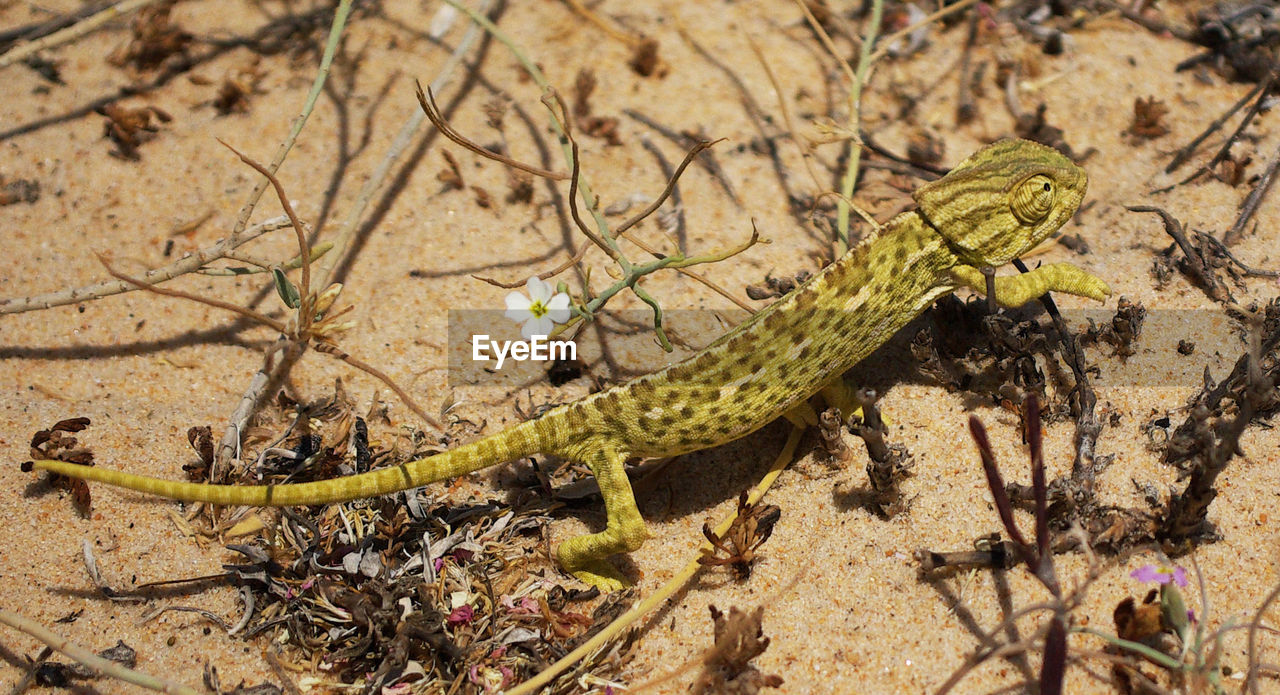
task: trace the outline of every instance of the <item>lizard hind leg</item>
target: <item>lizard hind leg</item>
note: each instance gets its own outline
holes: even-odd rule
[[[606,591],[617,591],[630,584],[607,558],[611,554],[636,550],[649,535],[638,509],[625,469],[625,455],[616,449],[601,448],[580,458],[590,467],[597,481],[605,504],[607,519],[605,530],[597,533],[581,535],[561,543],[557,551],[557,556],[562,568],[584,582]]]

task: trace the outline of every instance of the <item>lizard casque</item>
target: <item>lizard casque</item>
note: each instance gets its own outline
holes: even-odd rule
[[[809,398],[820,392],[837,405],[848,407],[841,376],[944,294],[964,286],[986,293],[984,268],[1001,266],[1044,241],[1074,215],[1086,191],[1087,174],[1055,149],[1022,140],[1004,140],[977,151],[943,178],[920,187],[913,195],[918,208],[899,215],[810,280],[687,360],[549,411],[545,415],[440,454],[354,476],[307,483],[257,486],[212,485],[170,481],[56,461],[35,461],[34,468],[176,499],[226,505],[281,506],[333,503],[406,490],[537,453],[551,454],[588,465],[599,483],[608,516],[605,530],[563,541],[557,552],[561,565],[582,580],[605,589],[621,588],[623,581],[606,556],[639,548],[648,535],[623,466],[629,458],[670,456],[719,445],[747,435],[783,415],[799,417]],[[995,278],[996,301],[1004,306],[1018,306],[1051,290],[1102,300],[1111,293],[1104,281],[1069,264],[1050,264],[1017,276]]]

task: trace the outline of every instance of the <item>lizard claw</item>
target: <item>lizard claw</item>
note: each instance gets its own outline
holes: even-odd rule
[[[626,579],[617,568],[606,560],[592,560],[571,570],[572,574],[579,580],[597,588],[602,592],[611,592],[618,591],[631,586],[631,582]]]
[[[1080,295],[1102,302],[1105,302],[1108,297],[1112,294],[1112,291],[1105,281],[1093,275],[1087,275],[1088,281],[1080,289]]]

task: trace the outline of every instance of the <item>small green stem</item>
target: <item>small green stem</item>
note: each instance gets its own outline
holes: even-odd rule
[[[861,93],[872,63],[872,50],[878,35],[883,15],[883,0],[874,0],[871,14],[862,44],[854,81],[850,89],[850,118],[849,131],[851,135],[850,148],[847,168],[841,183],[841,195],[837,204],[837,256],[843,255],[849,246],[850,202],[858,176],[860,164],[861,146],[855,139],[860,127]]]
[[[642,288],[637,284],[633,284],[631,288],[634,293],[643,301],[651,307],[653,311],[653,323],[654,329],[660,344],[665,352],[670,352],[674,349],[667,336],[662,324],[663,313],[660,304]]]
[[[1089,627],[1072,628],[1072,632],[1089,634],[1099,638],[1111,644],[1141,655],[1156,664],[1171,671],[1184,671],[1184,664],[1177,660],[1153,648],[1141,643],[1120,638]]]

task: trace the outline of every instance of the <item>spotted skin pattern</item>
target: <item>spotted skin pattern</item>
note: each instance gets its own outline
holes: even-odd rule
[[[437,455],[354,476],[307,483],[257,486],[210,485],[169,481],[55,461],[36,461],[34,468],[176,499],[226,505],[283,506],[335,503],[410,489],[537,453],[552,454],[588,465],[597,479],[606,507],[606,529],[567,540],[558,547],[559,564],[582,580],[610,591],[625,585],[608,555],[637,549],[648,536],[623,466],[629,458],[669,456],[711,447],[743,437],[781,416],[797,418],[813,395],[842,386],[841,376],[942,296],[964,285],[986,292],[984,268],[1002,265],[1035,247],[1074,215],[1088,186],[1085,172],[1052,148],[1021,140],[1004,140],[978,151],[942,178],[915,191],[918,208],[899,215],[816,276],[695,355],[669,367],[555,409],[538,418]],[[1102,280],[1068,264],[1050,264],[1021,275],[994,279],[997,303],[1018,306],[1051,290],[1103,301],[1111,292]]]

